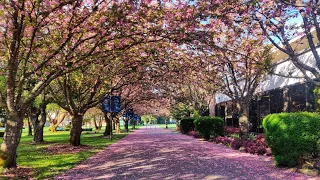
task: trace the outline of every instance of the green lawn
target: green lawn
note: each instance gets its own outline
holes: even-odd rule
[[[120,125],[121,132],[122,130],[123,132],[125,128],[124,125]],[[140,125],[136,125],[135,128],[138,129],[144,126]],[[105,130],[105,126],[102,126],[101,131],[104,131]],[[130,125],[128,126],[129,130],[132,130],[132,126]],[[86,126],[82,126],[87,128],[91,128],[93,127]]]
[[[117,141],[127,135],[126,133],[114,134],[112,142],[107,138],[103,138],[103,131],[97,132],[98,133],[90,132],[83,132],[81,138],[81,144],[90,146],[85,150],[75,153],[53,153],[46,151],[48,147],[53,146],[57,144],[68,144],[69,132],[67,131],[60,131],[55,133],[51,133],[47,128],[45,128],[44,135],[44,141],[46,142],[40,145],[35,145],[31,143],[32,139],[32,136],[27,136],[27,129],[24,129],[22,137],[18,149],[18,157],[17,159],[19,167],[25,167],[32,168],[32,178],[37,179],[53,178],[53,176],[60,174],[68,169],[72,168],[74,165],[79,163],[96,153],[100,151],[105,147]],[[9,179],[8,177],[4,177],[3,174],[0,174],[0,179]]]
[[[176,124],[168,124],[168,129],[176,129]],[[165,128],[167,126],[164,124],[156,124],[156,126],[161,128]]]

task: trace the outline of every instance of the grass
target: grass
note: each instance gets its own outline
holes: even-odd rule
[[[135,129],[138,129],[144,126],[141,125],[137,125],[136,124]],[[123,132],[125,128],[124,125],[120,125],[121,132],[122,130]],[[101,130],[99,131],[104,131],[105,130],[105,126],[102,126]],[[130,130],[132,130],[132,125],[129,125],[128,128]],[[90,128],[88,125],[88,127],[86,126],[83,127]]]
[[[168,124],[168,129],[176,129],[176,124]],[[164,124],[156,124],[156,126],[161,128],[165,128],[167,126]]]
[[[25,167],[32,168],[32,173],[31,177],[35,179],[50,179],[59,174],[73,167],[74,165],[79,163],[100,151],[106,146],[116,142],[128,134],[125,133],[114,134],[112,141],[109,139],[103,137],[103,131],[95,133],[90,132],[83,132],[81,136],[81,144],[90,146],[88,148],[80,152],[74,153],[62,153],[54,154],[44,151],[49,148],[47,147],[54,146],[57,144],[68,144],[69,135],[70,131],[59,131],[55,133],[51,133],[46,127],[44,130],[44,139],[45,143],[38,145],[32,144],[32,136],[27,136],[27,129],[24,129],[20,143],[18,149],[18,156],[17,161],[19,167]],[[6,179],[3,175],[0,174],[0,179]]]

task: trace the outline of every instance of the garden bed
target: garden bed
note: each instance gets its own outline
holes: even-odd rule
[[[51,146],[50,146],[46,148],[43,148],[42,152],[44,153],[57,154],[71,154],[78,153],[82,151],[86,151],[93,148],[87,145],[73,146],[69,144],[56,144]]]

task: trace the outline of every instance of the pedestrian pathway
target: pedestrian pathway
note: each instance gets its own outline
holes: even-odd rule
[[[208,142],[204,142],[194,138],[167,130],[158,128],[143,128],[130,134],[121,140],[68,171],[55,179],[73,179],[78,180],[83,179],[87,180],[96,179],[141,179],[145,180],[154,179],[221,179],[250,179],[255,180],[280,179],[285,180],[290,179],[307,179],[307,176],[274,167],[271,157],[252,155],[233,150],[220,145]]]

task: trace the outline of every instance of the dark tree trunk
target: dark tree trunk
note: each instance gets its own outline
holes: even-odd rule
[[[46,120],[47,115],[46,114],[46,103],[42,103],[40,108],[41,114],[41,119],[37,118],[34,124],[34,133],[33,142],[37,144],[43,142],[44,142],[43,135],[43,130]]]
[[[43,127],[39,121],[35,123],[34,126],[34,131],[33,142],[37,144],[40,143],[44,142],[43,137]]]
[[[70,133],[69,143],[74,146],[79,146],[80,144],[81,135],[82,131],[82,127],[83,115],[75,114],[74,116],[73,114],[71,125],[72,125]]]
[[[165,119],[165,128],[168,129],[168,121],[169,120]]]
[[[134,120],[132,125],[132,129],[135,129],[136,123],[136,121]]]
[[[17,167],[16,161],[17,155],[17,148],[20,141],[23,125],[23,113],[20,113],[16,111],[8,111],[9,118],[7,119],[5,132],[1,146],[1,151],[5,153],[7,157],[0,157],[0,158],[5,160],[4,164],[4,168],[13,168]]]
[[[129,120],[125,120],[125,128],[126,132],[129,132],[128,123],[129,125]]]
[[[31,121],[29,117],[28,120],[28,136],[32,136],[33,135],[32,132],[32,126],[30,121]]]
[[[104,113],[106,124],[105,133],[104,131],[104,136],[109,136],[110,135],[111,127],[111,122],[110,118],[109,118],[107,113]]]
[[[99,130],[100,129],[97,122],[96,117],[93,118],[94,122],[94,125],[96,130]]]

